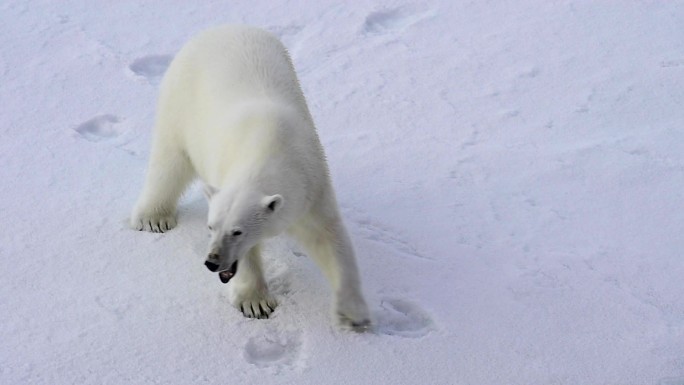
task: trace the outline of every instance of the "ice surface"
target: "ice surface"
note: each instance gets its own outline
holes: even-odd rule
[[[680,2],[494,1],[355,1],[185,2],[5,0],[0,6],[0,134],[0,272],[0,384],[185,384],[204,383],[283,384],[684,384],[684,70],[684,8]],[[176,51],[197,31],[223,23],[248,23],[274,31],[289,48],[326,150],[340,205],[358,254],[368,300],[376,322],[374,333],[356,334],[335,328],[330,310],[331,294],[320,272],[288,239],[276,239],[267,246],[267,277],[279,305],[269,320],[247,320],[228,302],[228,288],[204,268],[206,205],[198,188],[189,189],[179,208],[179,227],[163,235],[131,231],[125,223],[143,182],[159,79]]]

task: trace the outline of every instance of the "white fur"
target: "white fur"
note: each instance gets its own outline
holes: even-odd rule
[[[212,234],[208,259],[220,266],[218,271],[226,270],[235,260],[239,260],[237,273],[231,284],[234,296],[233,302],[246,316],[267,317],[276,303],[268,292],[261,268],[260,243],[265,238],[287,232],[301,243],[321,268],[332,286],[335,296],[334,310],[342,323],[357,328],[366,328],[369,324],[368,310],[362,294],[359,276],[352,246],[339,214],[323,151],[288,54],[282,44],[272,35],[259,29],[241,26],[226,26],[204,32],[189,42],[178,54],[168,69],[161,86],[154,136],[145,185],[131,219],[131,226],[140,230],[162,232],[176,226],[175,212],[178,198],[192,179],[197,176],[205,183],[210,203],[208,223]]]

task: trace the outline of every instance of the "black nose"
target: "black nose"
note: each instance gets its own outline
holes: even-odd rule
[[[218,270],[219,266],[219,265],[209,261],[206,261],[205,264],[210,271],[215,272]]]

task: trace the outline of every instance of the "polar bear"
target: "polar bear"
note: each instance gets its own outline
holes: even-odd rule
[[[353,248],[340,216],[322,147],[288,53],[280,41],[268,32],[248,26],[224,26],[201,33],[182,48],[170,65],[161,84],[152,146],[145,183],[130,220],[131,227],[139,230],[163,232],[176,226],[176,203],[189,183],[197,176],[203,182],[209,203],[208,226],[211,237],[205,265],[225,283],[232,279],[232,303],[248,317],[268,318],[277,303],[269,292],[262,272],[261,243],[269,237],[285,232],[298,241],[321,268],[334,292],[334,310],[340,324],[358,330],[370,328],[369,312],[364,298]]]

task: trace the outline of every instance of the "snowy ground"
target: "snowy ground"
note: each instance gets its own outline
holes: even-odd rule
[[[0,384],[290,383],[409,384],[684,384],[684,6],[682,2],[574,1],[450,1],[415,3],[400,1],[317,2],[300,0],[251,2],[33,1],[7,0],[0,3],[0,219]],[[329,289],[317,268],[286,239],[270,243],[268,277],[280,305],[271,320],[247,320],[227,303],[227,288],[204,267],[206,205],[196,188],[187,192],[180,209],[178,228],[162,236],[128,230],[126,219],[140,189],[147,160],[158,81],[173,55],[190,36],[207,27],[228,22],[258,25],[277,33],[289,47],[326,150],[344,217],[352,234],[377,327],[372,334],[339,331],[331,322]]]

